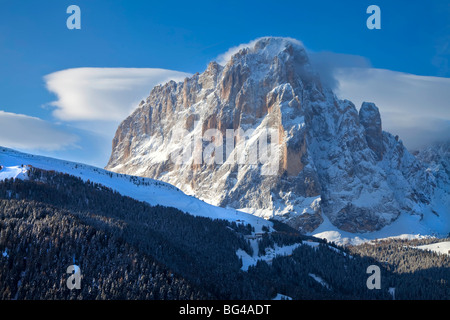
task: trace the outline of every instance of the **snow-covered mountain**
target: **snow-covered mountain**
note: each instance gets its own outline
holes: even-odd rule
[[[177,188],[169,184],[152,179],[126,175],[110,172],[103,169],[79,163],[23,153],[8,148],[0,147],[0,181],[12,178],[26,179],[28,170],[30,166],[45,170],[66,173],[80,178],[84,181],[88,180],[100,184],[118,192],[124,196],[128,196],[137,200],[146,202],[152,205],[159,205],[176,208],[184,212],[197,216],[208,217],[214,219],[220,219],[242,223],[248,223],[255,227],[255,232],[261,232],[263,225],[270,229],[273,223],[250,214],[231,209],[216,207],[194,197],[185,194]]]
[[[442,142],[436,143],[425,148],[414,152],[413,153],[416,157],[421,162],[428,172],[432,172],[436,180],[435,180],[434,184],[442,190],[448,191],[450,187],[450,141]]]
[[[178,83],[172,81],[154,88],[147,99],[126,119],[120,124],[113,141],[112,153],[106,169],[132,175],[149,177],[167,182],[214,205],[239,209],[264,217],[276,217],[305,232],[317,232],[325,226],[349,233],[378,231],[405,217],[423,224],[426,229],[441,233],[450,231],[449,218],[449,188],[448,171],[434,170],[407,150],[400,139],[382,130],[380,113],[374,103],[363,103],[359,111],[349,100],[339,100],[330,89],[323,85],[312,65],[302,44],[293,39],[266,37],[254,42],[233,55],[224,66],[211,62],[203,73],[197,74]],[[262,150],[260,141],[269,141],[270,148]],[[250,157],[257,149],[257,162]]]

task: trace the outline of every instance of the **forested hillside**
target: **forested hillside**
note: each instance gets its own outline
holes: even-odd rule
[[[0,182],[0,299],[271,299],[279,293],[298,299],[391,299],[389,288],[396,287],[396,298],[429,299],[449,299],[449,257],[435,258],[417,272],[405,275],[401,266],[416,263],[412,258],[393,260],[398,268],[383,263],[365,247],[346,249],[301,234],[281,223],[274,223],[275,232],[265,234],[258,241],[258,252],[254,252],[248,236],[255,233],[251,226],[189,215],[173,208],[149,205],[121,195],[105,187],[69,175],[32,168],[27,180],[11,179]],[[241,270],[242,263],[235,252],[240,249],[252,256],[263,255],[268,248],[301,243],[290,256],[276,257],[270,262],[259,262],[245,271]],[[369,290],[366,285],[367,267],[372,264],[380,265],[382,272],[382,290]],[[68,290],[66,268],[74,263],[81,268],[81,289]],[[417,259],[425,259],[427,252]],[[428,274],[433,267],[436,271]]]

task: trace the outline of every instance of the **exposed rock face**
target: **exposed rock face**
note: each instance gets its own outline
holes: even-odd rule
[[[378,160],[382,159],[384,151],[383,138],[382,132],[381,117],[378,108],[374,105],[376,104],[364,102],[361,107],[359,114],[359,119],[365,130],[366,140],[368,144],[369,148],[373,150],[377,156]]]
[[[417,208],[429,201],[432,188],[426,184],[427,175],[420,164],[392,135],[382,131],[379,109],[372,103],[364,103],[359,112],[350,101],[337,99],[331,90],[323,85],[312,67],[301,43],[283,38],[261,38],[253,47],[245,48],[234,54],[224,67],[212,61],[202,74],[196,74],[180,83],[170,82],[154,88],[147,99],[119,127],[114,138],[111,157],[107,166],[109,170],[159,179],[170,183],[213,204],[246,209],[251,212],[269,217],[273,215],[304,231],[312,231],[327,218],[340,229],[353,232],[377,230],[393,221],[403,211],[420,214]],[[271,143],[268,153],[260,147],[264,138]],[[258,150],[256,163],[251,157],[253,150]],[[231,138],[226,134],[233,130]]]

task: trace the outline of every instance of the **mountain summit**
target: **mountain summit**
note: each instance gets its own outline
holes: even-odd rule
[[[361,232],[378,230],[396,220],[402,213],[414,215],[421,219],[429,217],[448,223],[448,187],[439,182],[440,173],[427,169],[425,164],[407,151],[399,139],[382,130],[381,116],[375,104],[365,102],[358,111],[352,102],[338,99],[330,88],[322,84],[320,77],[311,64],[306,51],[299,41],[285,38],[264,37],[257,40],[233,54],[223,66],[212,61],[203,73],[194,75],[178,83],[173,81],[154,87],[147,99],[120,125],[113,140],[112,153],[106,169],[118,172],[154,178],[165,181],[212,204],[240,209],[262,216],[280,219],[304,232],[311,232],[326,220],[343,231]]]

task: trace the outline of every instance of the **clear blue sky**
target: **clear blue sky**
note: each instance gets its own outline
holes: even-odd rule
[[[262,36],[285,36],[301,40],[309,50],[328,51],[364,56],[371,61],[373,67],[405,72],[420,75],[449,77],[450,41],[450,1],[444,0],[418,1],[384,1],[378,0],[334,1],[279,1],[155,1],[45,0],[0,0],[0,110],[33,116],[49,121],[55,121],[49,108],[41,107],[56,99],[45,87],[44,76],[60,70],[79,67],[117,67],[162,68],[193,73],[203,71],[208,62],[231,47],[241,44]],[[66,7],[75,3],[81,8],[82,30],[67,30],[66,25]],[[366,8],[374,3],[381,8],[381,30],[367,30],[366,25]]]

